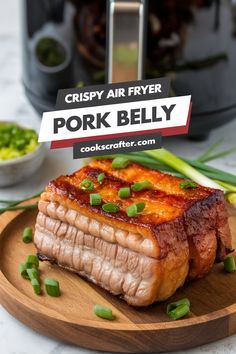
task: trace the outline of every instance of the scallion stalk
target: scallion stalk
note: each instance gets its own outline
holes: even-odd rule
[[[132,190],[136,192],[144,190],[147,190],[152,188],[152,185],[150,181],[144,180],[146,181],[142,181],[134,183],[131,187]]]
[[[7,211],[23,210],[28,209],[37,209],[38,205],[38,203],[34,204],[26,205],[13,206],[9,206],[4,208],[0,208],[0,213]]]
[[[163,163],[173,168],[179,172],[184,174],[184,175],[192,180],[197,183],[202,185],[206,187],[218,189],[225,191],[225,188],[224,188],[212,180],[207,177],[196,169],[191,166],[186,162],[172,153],[167,150],[163,148],[156,150],[151,150],[145,151],[146,154]]]
[[[197,158],[198,161],[204,162],[208,161],[208,160],[210,157],[213,151],[224,143],[224,139],[223,138],[219,140],[214,143],[210,146],[208,148],[204,153]]]

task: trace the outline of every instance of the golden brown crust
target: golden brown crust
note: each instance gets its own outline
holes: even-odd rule
[[[136,164],[131,164],[125,169],[118,170],[112,169],[110,160],[94,161],[89,165],[69,176],[61,176],[49,183],[46,189],[47,195],[41,196],[44,198],[50,197],[50,194],[56,194],[61,201],[65,200],[72,202],[74,207],[80,209],[82,208],[89,212],[95,213],[108,218],[110,222],[113,218],[117,222],[123,222],[138,226],[152,229],[162,224],[175,219],[182,215],[184,211],[188,209],[195,203],[203,200],[215,195],[222,192],[200,186],[191,190],[181,189],[179,185],[185,180],[156,171],[148,169]],[[116,202],[120,207],[120,212],[113,214],[104,212],[100,206],[90,206],[89,201],[89,196],[90,192],[82,190],[79,184],[86,178],[94,182],[94,188],[93,193],[99,192],[104,202]],[[153,189],[148,191],[133,192],[131,198],[125,199],[118,198],[118,192],[121,187],[130,186],[134,183],[143,180],[149,180],[153,185]],[[129,218],[124,210],[133,202],[144,201],[146,206],[144,211],[135,218]],[[105,172],[106,176],[102,185],[97,182],[97,177],[101,172]]]

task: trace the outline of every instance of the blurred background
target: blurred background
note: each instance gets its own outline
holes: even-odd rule
[[[204,139],[214,127],[220,126],[233,119],[236,114],[236,72],[235,68],[236,56],[236,2],[227,0],[184,0],[180,1],[170,0],[111,0],[107,1],[101,0],[21,0],[22,24],[21,30],[23,55],[23,81],[27,96],[38,112],[53,109],[58,88],[63,88],[109,82],[115,82],[166,76],[171,78],[172,86],[171,95],[192,94],[194,103],[189,135],[195,139]]]

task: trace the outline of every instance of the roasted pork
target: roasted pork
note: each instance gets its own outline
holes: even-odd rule
[[[134,163],[123,169],[113,169],[109,159],[95,161],[69,176],[62,176],[49,183],[40,199],[34,241],[40,258],[57,264],[62,267],[77,273],[114,294],[122,297],[130,304],[136,306],[144,306],[167,299],[186,281],[202,277],[209,272],[215,261],[221,261],[231,248],[231,239],[224,196],[222,191],[199,186],[193,189],[186,189],[179,187],[184,180],[173,176],[149,169]],[[104,203],[112,202],[119,204],[120,210],[114,214],[103,211],[101,205],[91,206],[89,202],[90,191],[81,188],[80,184],[85,178],[95,183],[93,193],[99,193]],[[143,180],[148,180],[153,185],[151,189],[132,193],[131,198],[123,199],[118,198],[118,192],[121,187],[126,187]],[[145,203],[145,209],[135,217],[127,216],[126,209],[129,205],[141,201]],[[103,172],[106,176],[102,184],[97,181],[97,176]]]

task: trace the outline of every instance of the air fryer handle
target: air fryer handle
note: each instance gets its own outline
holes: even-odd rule
[[[106,65],[107,69],[107,79],[108,83],[117,82],[130,81],[142,79],[143,75],[145,52],[145,27],[146,17],[145,0],[108,0],[107,13],[108,18],[107,25],[107,61]]]

